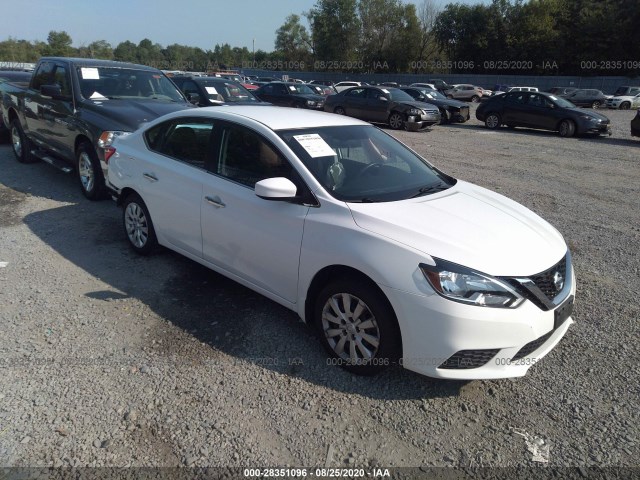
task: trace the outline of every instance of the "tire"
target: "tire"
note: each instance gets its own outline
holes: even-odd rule
[[[596,101],[593,102],[591,106],[592,109],[596,109],[600,108],[601,104],[601,102],[596,100]]]
[[[397,112],[392,112],[390,116],[389,117],[388,122],[391,128],[395,130],[398,130],[404,128],[405,122],[403,115]]]
[[[499,114],[494,112],[491,112],[486,116],[485,121],[485,126],[490,129],[496,129],[500,127],[501,123],[501,118]]]
[[[334,113],[340,115],[346,115],[346,111],[341,107],[337,107],[334,109]]]
[[[629,110],[631,105],[630,102],[625,101],[620,104],[620,109],[623,110]]]
[[[452,99],[455,98],[451,95],[449,94],[445,96],[449,99]]]
[[[84,196],[91,200],[98,200],[103,198],[106,190],[104,176],[96,153],[92,146],[87,142],[83,142],[78,147],[76,151],[76,172],[80,187]]]
[[[449,111],[445,108],[444,108],[440,110],[441,117],[440,124],[440,125],[444,125],[450,123],[451,121],[451,115]]]
[[[32,163],[37,160],[31,153],[31,143],[26,136],[21,126],[20,121],[15,117],[10,123],[9,128],[13,152],[18,162],[23,163]]]
[[[566,119],[561,122],[560,123],[558,128],[560,136],[565,138],[572,137],[575,133],[576,128],[575,123],[571,120]]]
[[[137,253],[141,255],[149,255],[158,245],[154,227],[148,210],[144,202],[139,195],[132,193],[127,196],[123,203],[123,227],[128,241],[132,249]]]
[[[336,364],[348,371],[360,375],[375,375],[390,365],[399,357],[401,350],[400,334],[395,314],[386,300],[376,288],[359,278],[347,277],[330,283],[317,295],[314,311],[314,320],[322,344]]]
[[[475,95],[471,97],[470,101],[473,103],[478,103],[480,99],[481,98],[476,95]]]

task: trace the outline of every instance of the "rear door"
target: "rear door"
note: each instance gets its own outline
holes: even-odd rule
[[[345,93],[343,96],[344,107],[347,115],[368,121],[369,117],[367,110],[366,89],[362,86],[357,88],[353,88]]]
[[[40,89],[42,85],[50,85],[53,81],[53,73],[56,65],[50,61],[42,61],[39,65],[33,76],[30,87],[25,93],[25,103],[24,108],[26,127],[30,136],[38,145],[46,145],[46,134],[48,130],[46,115],[48,106],[44,106],[43,98],[40,93]]]
[[[527,126],[527,117],[526,119],[527,108],[526,104],[529,94],[526,92],[519,91],[515,92],[504,93],[504,98],[502,120],[506,125],[520,126]]]

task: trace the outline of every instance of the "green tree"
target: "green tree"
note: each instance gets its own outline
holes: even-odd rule
[[[127,62],[137,62],[137,46],[132,42],[127,40],[117,45],[113,52],[115,60]]]
[[[299,61],[308,60],[311,49],[311,38],[305,26],[300,23],[300,16],[295,14],[290,14],[285,20],[284,24],[277,29],[275,43],[275,52],[281,53],[284,59]]]
[[[50,31],[47,38],[48,45],[46,51],[46,55],[51,56],[70,56],[72,52],[72,39],[66,31]]]
[[[311,27],[311,36],[314,48],[316,60],[325,64],[356,59],[360,21],[357,14],[357,0],[318,0],[312,9],[305,14]]]

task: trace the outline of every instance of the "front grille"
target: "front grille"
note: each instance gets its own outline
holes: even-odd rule
[[[553,333],[555,331],[553,330],[548,333],[537,339],[527,344],[519,350],[516,354],[511,360],[514,361],[521,359],[529,355],[536,350],[548,340]]]
[[[530,278],[541,291],[546,295],[549,300],[552,300],[559,294],[563,287],[565,282],[570,281],[567,277],[567,257],[565,256],[561,261],[549,269],[536,275],[531,276]],[[558,273],[562,278],[562,284],[556,285],[555,279]]]
[[[499,349],[487,349],[483,350],[465,350],[459,351],[453,355],[439,366],[438,368],[447,369],[469,369],[481,367],[490,361],[499,351]]]

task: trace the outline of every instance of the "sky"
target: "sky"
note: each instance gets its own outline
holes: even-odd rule
[[[146,38],[165,47],[174,43],[210,50],[217,44],[227,43],[234,47],[247,47],[251,52],[255,39],[255,50],[273,51],[276,31],[283,23],[290,13],[301,15],[312,8],[317,0],[108,0],[104,2],[93,0],[8,0],[2,7],[2,28],[0,32],[0,42],[10,37],[21,40],[46,42],[48,34],[51,30],[67,32],[72,37],[74,47],[79,47],[98,40],[107,40],[114,48],[121,42],[127,40],[137,43]],[[487,3],[479,0],[454,0],[463,3]],[[436,0],[443,7],[448,1]],[[423,0],[415,0],[416,5]]]

